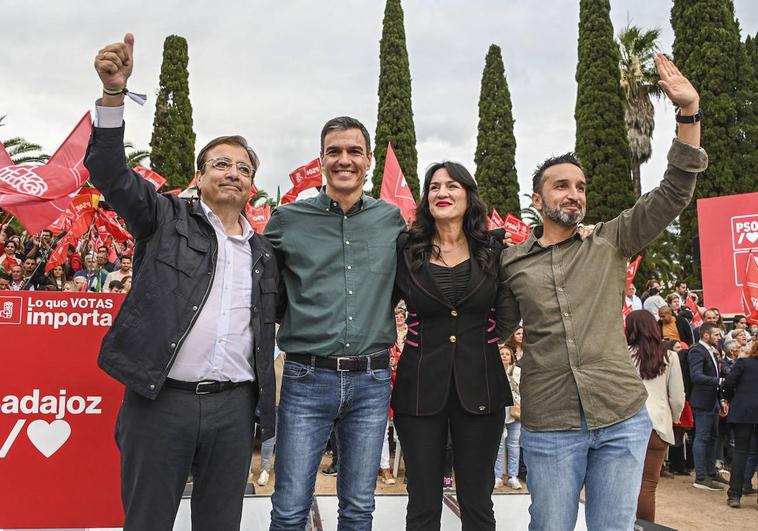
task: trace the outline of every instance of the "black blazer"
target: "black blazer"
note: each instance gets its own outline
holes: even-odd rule
[[[735,362],[723,385],[725,398],[731,401],[727,421],[731,423],[739,423],[758,424],[758,358],[738,358]]]
[[[719,374],[713,363],[711,355],[703,345],[698,343],[689,350],[687,357],[692,388],[689,400],[692,407],[702,410],[709,411],[716,411],[719,399]]]
[[[472,253],[471,260],[471,275],[465,294],[456,306],[448,301],[433,279],[428,262],[417,272],[412,272],[408,234],[399,237],[398,263],[395,285],[395,299],[402,298],[406,303],[408,311],[408,331],[403,352],[398,365],[392,399],[392,407],[396,413],[422,416],[436,414],[446,406],[451,385],[451,377],[455,377],[455,385],[463,408],[471,414],[488,414],[500,411],[513,402],[509,384],[499,354],[495,332],[494,309],[498,288],[497,273],[484,274]],[[497,262],[501,249],[496,242],[493,260]]]

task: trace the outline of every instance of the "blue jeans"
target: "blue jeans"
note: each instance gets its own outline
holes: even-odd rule
[[[704,480],[709,476],[714,476],[718,473],[715,466],[716,454],[716,447],[718,443],[718,434],[719,416],[717,412],[702,410],[693,408],[693,412],[695,423],[695,437],[692,445],[695,464],[696,480],[700,481]]]
[[[531,518],[529,531],[569,531],[575,529],[581,488],[585,487],[585,513],[588,530],[633,530],[645,456],[652,427],[647,411],[644,407],[631,418],[608,427],[589,430],[582,411],[580,430],[545,432],[522,430],[521,443],[528,471],[527,482],[532,502],[529,509]]]
[[[495,479],[502,478],[504,470],[505,455],[507,445],[507,474],[509,478],[517,477],[519,465],[521,422],[516,421],[505,424],[495,465],[494,474],[495,472]]]
[[[287,359],[284,366],[277,425],[277,458],[274,465],[276,477],[272,505],[270,530],[304,530],[312,501],[317,473],[331,430],[335,429],[340,462],[337,480],[337,492],[339,501],[338,531],[370,530],[372,526],[372,514],[375,508],[374,495],[384,433],[387,423],[391,383],[391,369],[370,369],[358,372],[339,372],[303,364]]]
[[[271,462],[273,459],[274,450],[276,445],[276,431],[275,429],[274,436],[268,439],[261,444],[261,471],[269,472],[271,467]],[[275,406],[275,419],[278,418],[278,406]]]

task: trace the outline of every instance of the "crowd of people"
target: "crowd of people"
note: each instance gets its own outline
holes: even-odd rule
[[[25,231],[18,233],[12,225],[6,223],[0,229],[0,290],[21,291],[65,291],[127,293],[131,290],[132,272],[132,245],[109,241],[109,245],[97,245],[96,241],[89,238],[81,238],[78,246],[69,245],[63,263],[49,268],[47,264],[56,243],[52,232],[46,229],[37,234],[29,234]]]

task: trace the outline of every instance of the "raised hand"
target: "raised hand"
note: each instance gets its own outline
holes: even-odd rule
[[[123,88],[127,86],[127,81],[131,74],[133,69],[133,57],[134,37],[132,33],[127,33],[124,38],[123,42],[110,44],[99,51],[95,58],[94,65],[97,72],[105,88],[114,90]]]
[[[682,109],[682,114],[689,115],[696,113],[699,109],[699,95],[691,83],[665,55],[658,53],[655,58],[655,63],[660,79],[659,84],[662,89],[671,100]]]

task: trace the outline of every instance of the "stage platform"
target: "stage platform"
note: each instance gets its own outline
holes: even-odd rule
[[[499,529],[514,531],[524,531],[528,529],[529,516],[528,509],[530,501],[528,494],[496,494],[492,496]],[[405,528],[404,521],[407,495],[377,495],[373,529],[377,531],[399,531]],[[261,531],[268,530],[271,505],[270,496],[247,496],[244,501],[244,505],[241,531]],[[312,508],[310,531],[335,531],[337,527],[337,496],[318,496]],[[461,529],[457,500],[454,494],[445,494],[441,530],[446,531],[453,531]],[[189,500],[183,498],[173,531],[186,531],[191,529]],[[583,504],[579,511],[576,530],[586,531]],[[112,531],[112,529],[93,529],[87,531]],[[66,531],[86,531],[78,529]]]

